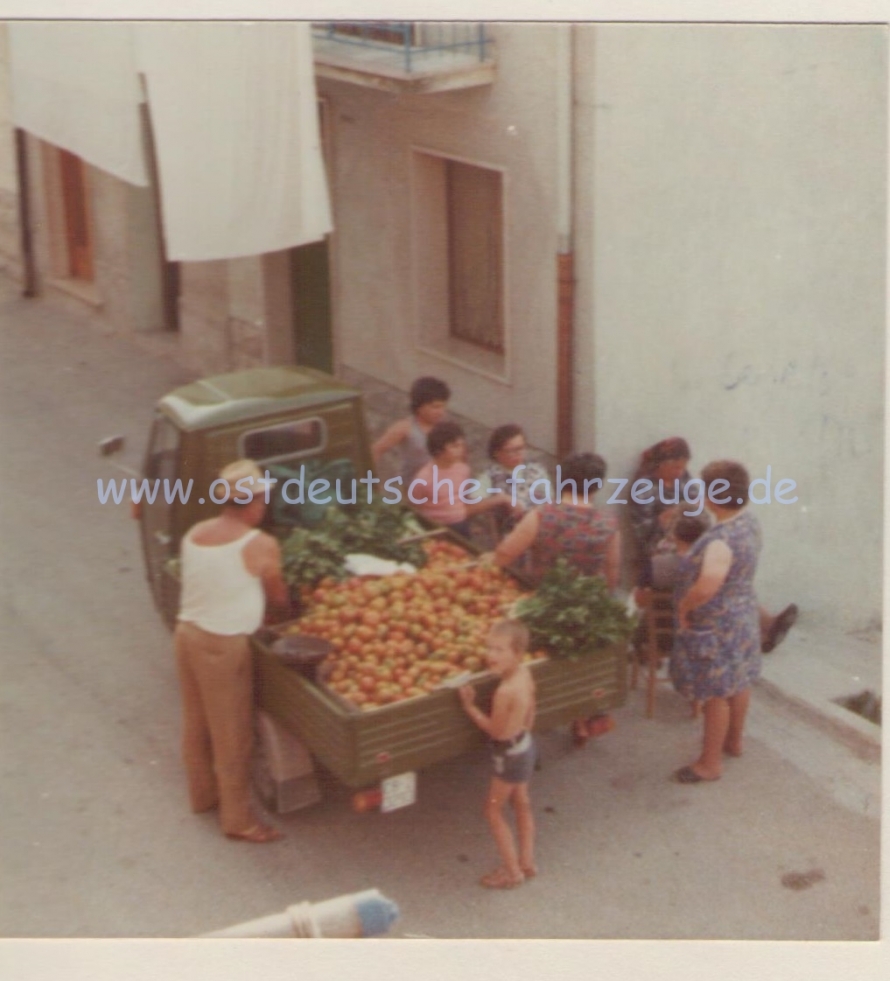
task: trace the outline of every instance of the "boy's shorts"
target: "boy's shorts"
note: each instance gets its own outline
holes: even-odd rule
[[[502,781],[513,784],[527,783],[531,777],[537,757],[537,749],[535,741],[531,733],[527,731],[518,735],[515,739],[508,742],[491,741],[493,775]]]

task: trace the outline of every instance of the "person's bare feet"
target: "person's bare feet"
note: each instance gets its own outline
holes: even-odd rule
[[[486,888],[495,889],[511,889],[521,885],[525,881],[525,877],[520,870],[515,873],[511,873],[503,867],[499,867],[482,877],[479,881],[480,885]]]
[[[723,744],[723,752],[725,755],[738,758],[742,756],[742,748],[741,743],[728,740]]]
[[[270,843],[279,840],[283,837],[282,833],[276,829],[258,822],[243,831],[237,832],[228,832],[227,837],[237,840],[255,843]]]
[[[525,879],[531,879],[537,876],[537,869],[535,863],[525,863],[521,865],[521,871]]]

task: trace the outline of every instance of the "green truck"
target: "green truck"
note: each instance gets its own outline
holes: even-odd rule
[[[307,368],[272,367],[251,369],[195,381],[168,394],[156,405],[142,477],[166,483],[174,493],[159,493],[152,504],[136,505],[148,582],[157,608],[169,627],[175,623],[179,593],[177,556],[182,535],[197,521],[215,514],[209,487],[224,465],[244,456],[273,471],[277,467],[337,470],[363,476],[372,466],[360,392],[323,373]],[[461,754],[483,744],[484,736],[465,716],[455,691],[445,687],[425,695],[364,712],[352,711],[329,691],[282,662],[271,650],[272,633],[264,628],[253,638],[258,700],[257,785],[266,801],[280,811],[293,810],[318,799],[312,761],[320,763],[345,785],[358,791],[381,786],[384,810],[412,801],[415,772]],[[537,731],[547,730],[622,705],[626,697],[626,649],[618,644],[572,660],[544,660],[532,664],[538,691]],[[495,680],[487,674],[478,678],[482,704],[493,690]]]

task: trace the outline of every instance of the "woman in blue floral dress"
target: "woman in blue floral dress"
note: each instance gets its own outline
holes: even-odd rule
[[[716,521],[713,527],[699,538],[680,562],[675,592],[677,629],[670,671],[675,688],[686,697],[703,703],[704,729],[702,753],[696,762],[677,771],[674,777],[683,784],[720,779],[724,754],[741,756],[743,728],[753,682],[759,677],[761,665],[761,643],[758,604],[753,582],[761,546],[761,531],[756,517],[747,509],[749,477],[744,467],[732,461],[716,461],[702,470],[706,506]]]

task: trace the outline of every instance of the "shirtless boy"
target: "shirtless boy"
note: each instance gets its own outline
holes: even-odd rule
[[[475,724],[491,738],[493,773],[485,806],[485,814],[492,831],[502,864],[479,880],[483,887],[504,889],[516,887],[536,874],[534,859],[534,824],[529,795],[528,784],[536,758],[536,745],[531,732],[535,713],[535,687],[530,671],[523,661],[529,640],[528,629],[518,621],[504,620],[494,624],[488,636],[487,660],[489,668],[500,680],[493,697],[491,716],[487,715],[475,705],[475,689],[470,685],[461,686],[459,693],[464,709]],[[512,803],[516,816],[518,836],[518,853],[512,832],[503,812],[508,801]]]

